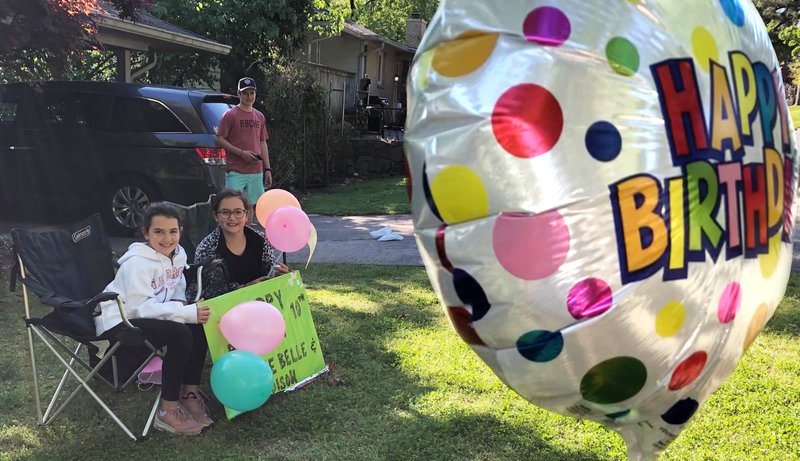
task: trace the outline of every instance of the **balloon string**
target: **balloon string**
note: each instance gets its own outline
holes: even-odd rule
[[[268,274],[267,275],[268,278],[271,278],[274,274],[275,270],[278,266],[277,267],[278,262],[280,259],[284,254],[284,252],[280,252],[274,259],[275,263],[272,266]]]

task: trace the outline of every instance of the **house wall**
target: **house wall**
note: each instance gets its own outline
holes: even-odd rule
[[[344,36],[333,37],[322,40],[312,44],[311,57],[311,62],[327,67],[355,74],[359,74],[359,55],[361,51],[361,40],[349,36],[343,35]]]
[[[405,81],[404,69],[408,66],[404,66],[403,62],[410,62],[413,57],[410,53],[400,51],[389,47],[385,47],[381,50],[380,44],[372,42],[368,46],[370,51],[367,55],[367,73],[371,81],[370,94],[388,98],[392,107],[397,102],[401,100],[400,93],[400,85],[404,85]],[[380,70],[381,52],[383,55],[383,80],[379,80],[380,74]],[[393,79],[397,74],[400,80],[396,83]]]

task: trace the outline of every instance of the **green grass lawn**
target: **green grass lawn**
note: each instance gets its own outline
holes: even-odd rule
[[[262,408],[230,421],[221,420],[206,434],[189,439],[155,431],[145,443],[130,443],[91,400],[83,396],[54,426],[40,427],[35,424],[25,333],[18,295],[0,295],[0,413],[0,459],[43,459],[343,460],[624,460],[626,451],[620,437],[597,424],[553,414],[533,406],[505,387],[455,334],[440,309],[423,268],[332,265],[315,265],[303,274],[326,361],[336,363],[334,374],[292,394],[274,396]],[[775,316],[742,360],[734,375],[709,400],[661,460],[800,460],[800,277],[793,275],[787,296]],[[145,414],[152,392],[132,391],[123,396],[124,414]],[[45,377],[56,377],[56,368],[44,371]],[[214,401],[211,408],[219,416],[222,408]]]
[[[792,118],[795,129],[800,129],[800,106],[790,106],[789,108],[790,114]]]
[[[304,200],[302,204],[303,209],[308,213],[339,216],[409,214],[410,210],[405,178],[392,177],[366,180],[314,195]]]

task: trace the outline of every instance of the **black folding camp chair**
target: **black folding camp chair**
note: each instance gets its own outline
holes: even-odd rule
[[[83,221],[65,228],[49,228],[29,230],[17,229],[12,230],[13,245],[17,261],[16,269],[12,275],[11,287],[13,291],[17,277],[21,277],[23,286],[24,318],[27,327],[37,412],[40,424],[46,425],[55,419],[83,388],[133,440],[142,440],[150,429],[160,397],[159,390],[141,435],[137,436],[111,409],[91,386],[100,383],[108,384],[114,391],[120,392],[132,383],[145,365],[159,352],[145,337],[143,332],[129,323],[117,293],[101,292],[114,277],[110,240],[103,230],[100,217],[96,214]],[[37,367],[36,339],[40,340],[65,367],[63,375],[55,389],[45,412],[42,412],[42,395]],[[114,338],[96,336],[94,317],[98,302],[116,300],[125,326]],[[119,376],[117,362],[118,350],[122,346],[145,346],[151,353],[130,376]],[[29,290],[54,310],[41,317],[32,317],[29,302]],[[59,397],[67,393],[65,387],[71,375],[79,384],[65,400],[59,402]],[[99,349],[93,342],[109,341],[110,345],[102,359],[98,358]],[[107,370],[111,361],[111,375],[100,370]]]
[[[198,203],[188,206],[172,203],[181,210],[183,217],[183,231],[181,235],[180,244],[186,252],[189,264],[200,263],[200,261],[194,262],[195,250],[199,244],[217,225],[212,216],[212,205],[215,195],[212,194],[207,201]]]

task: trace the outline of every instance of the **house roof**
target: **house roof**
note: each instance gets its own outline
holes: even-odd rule
[[[412,54],[416,52],[416,48],[408,46],[382,36],[371,30],[361,25],[350,20],[346,20],[342,32],[355,37],[365,40],[381,42],[399,50],[408,52]]]
[[[98,25],[98,39],[106,45],[115,46],[133,50],[174,53],[203,52],[226,55],[230,52],[231,46],[219,43],[157,18],[148,13],[140,11],[136,13],[135,22],[120,19],[114,6],[104,1],[98,1],[98,5],[103,8],[104,13],[99,14],[96,21]]]

